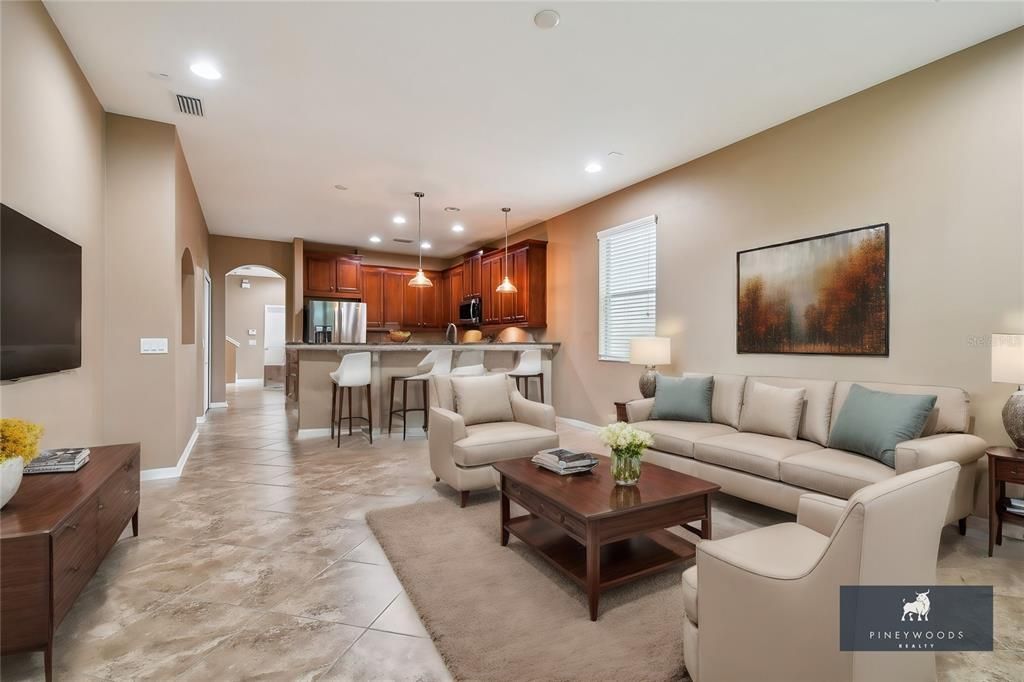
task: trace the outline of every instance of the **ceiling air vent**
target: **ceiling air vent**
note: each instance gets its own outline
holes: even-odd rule
[[[405,244],[410,244],[414,242],[414,240],[405,238],[394,238],[393,241],[398,243]]]
[[[176,94],[179,111],[182,113],[202,117],[204,116],[202,102],[199,98]]]

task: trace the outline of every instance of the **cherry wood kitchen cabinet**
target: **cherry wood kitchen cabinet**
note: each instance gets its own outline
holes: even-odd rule
[[[423,271],[435,286],[422,288],[409,286],[409,281],[416,275],[415,271],[403,271],[404,300],[402,325],[407,328],[434,328],[439,327],[439,318],[438,305],[441,282],[439,272]]]
[[[483,292],[482,279],[482,251],[478,251],[466,256],[462,265],[463,270],[462,291],[461,298],[475,297],[481,297]]]
[[[367,328],[385,328],[384,289],[384,269],[376,267],[362,267],[361,272],[362,282],[361,286],[362,292],[362,300],[366,305],[366,322]]]
[[[383,287],[382,291],[383,307],[383,326],[397,328],[403,325],[405,317],[406,292],[408,279],[406,275],[406,271],[388,268],[383,270]]]
[[[500,299],[503,295],[496,292],[497,287],[503,279],[503,250],[496,255],[490,255],[481,260],[482,309],[481,321],[483,325],[499,324],[501,320],[501,303]]]
[[[507,262],[504,256],[504,249],[484,257],[482,267],[484,286],[483,301],[484,325],[503,325],[536,328],[546,327],[546,242],[527,240],[509,246]],[[499,293],[495,291],[507,272],[508,276],[517,289],[516,293]]]
[[[360,298],[362,285],[361,268],[361,256],[353,254],[336,254],[313,252],[307,252],[304,261],[304,293],[305,297],[328,298]]]
[[[457,265],[447,271],[449,275],[449,297],[446,308],[448,320],[441,320],[446,323],[451,322],[458,324],[460,306],[465,295],[465,275],[466,269],[465,265]]]
[[[329,255],[317,254],[310,253],[305,255],[305,264],[304,273],[305,277],[304,288],[304,296],[319,297],[331,297],[335,295],[334,284],[336,275],[334,257]]]
[[[336,291],[339,295],[360,297],[361,293],[361,258],[353,256],[342,256],[335,259],[335,279]]]

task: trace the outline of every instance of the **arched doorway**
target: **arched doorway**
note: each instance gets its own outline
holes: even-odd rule
[[[260,386],[272,390],[283,390],[285,374],[285,344],[287,336],[286,299],[286,278],[275,269],[261,264],[245,264],[231,269],[224,275],[225,309],[225,383],[229,386]]]

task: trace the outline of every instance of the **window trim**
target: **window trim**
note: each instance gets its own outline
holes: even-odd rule
[[[630,358],[606,355],[602,352],[603,340],[605,329],[604,319],[605,315],[605,273],[603,265],[601,240],[626,231],[632,230],[652,224],[654,229],[655,281],[651,290],[655,297],[654,307],[655,329],[651,336],[657,336],[657,245],[658,217],[656,213],[623,224],[598,231],[596,235],[598,242],[598,279],[597,288],[598,324],[597,337],[598,345],[597,354],[599,362],[629,363]]]

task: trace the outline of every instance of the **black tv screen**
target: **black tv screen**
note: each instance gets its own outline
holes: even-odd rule
[[[0,379],[7,380],[56,372],[81,366],[82,251],[80,246],[5,205],[0,204]]]

